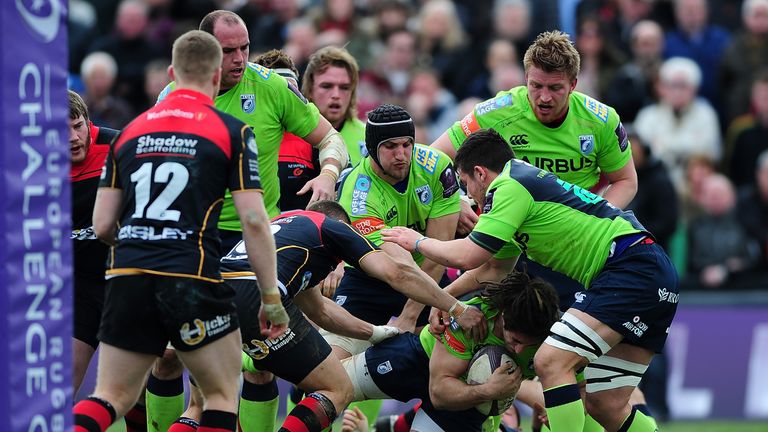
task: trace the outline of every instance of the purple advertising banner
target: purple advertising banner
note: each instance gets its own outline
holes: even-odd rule
[[[669,360],[668,397],[671,413],[674,418],[698,419],[713,418],[768,419],[768,307],[710,306],[685,307],[681,305],[669,334],[665,349]]]
[[[69,161],[68,136],[66,0],[3,0],[0,5],[0,53],[2,60],[1,103],[3,190],[2,254],[3,305],[2,316],[5,321],[2,358],[3,372],[0,431],[61,432],[71,430],[71,353],[72,317]]]

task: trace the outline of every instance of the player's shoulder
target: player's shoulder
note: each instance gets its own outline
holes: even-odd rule
[[[364,134],[366,126],[366,123],[356,117],[351,118],[345,121],[341,131],[340,132],[344,131],[345,133],[348,131],[358,134]]]
[[[574,110],[577,116],[590,121],[600,123],[607,125],[614,125],[620,121],[617,113],[614,108],[590,96],[580,92],[575,91],[570,94],[570,108]]]
[[[519,110],[525,106],[527,95],[527,89],[523,86],[519,86],[511,89],[498,92],[494,97],[486,100],[477,104],[474,109],[475,115],[479,117],[501,112],[507,115],[509,111]]]
[[[439,175],[442,169],[447,165],[452,163],[450,158],[442,151],[426,145],[420,144],[415,144],[414,149],[412,162],[413,166],[412,172],[431,175]]]

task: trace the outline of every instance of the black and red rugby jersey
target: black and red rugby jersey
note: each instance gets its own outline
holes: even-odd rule
[[[349,225],[328,217],[321,213],[310,211],[295,211],[280,215],[272,220],[272,230],[275,240],[277,252],[277,276],[283,295],[292,298],[304,289],[313,287],[323,280],[342,260],[359,269],[359,261],[370,253],[380,249]],[[244,242],[240,241],[221,261],[221,270],[224,279],[241,278],[253,278],[254,274],[249,264]]]
[[[90,134],[90,140],[85,159],[81,162],[72,164],[70,174],[72,205],[72,234],[74,258],[74,270],[76,275],[84,274],[103,278],[105,269],[108,246],[97,239],[94,233],[92,223],[92,215],[101,172],[103,168],[109,149],[109,144],[119,131],[113,129],[96,126],[89,122]]]
[[[297,210],[306,208],[311,197],[311,192],[300,195],[295,195],[309,181],[315,178],[319,173],[319,150],[301,138],[293,134],[286,132],[283,136],[280,146],[278,158],[278,173],[281,191],[279,205],[281,211]]]
[[[100,186],[124,190],[116,246],[112,252],[107,276],[141,273],[148,273],[220,281],[219,265],[220,247],[217,224],[225,191],[261,190],[256,143],[250,127],[234,117],[215,109],[210,98],[198,92],[179,88],[158,104],[133,120],[118,136],[110,149]]]

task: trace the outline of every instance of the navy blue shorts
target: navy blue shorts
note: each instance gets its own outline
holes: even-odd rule
[[[434,409],[429,397],[429,358],[423,348],[418,335],[411,333],[405,333],[384,341],[367,349],[365,354],[365,358],[369,373],[379,389],[392,398],[404,402],[414,399],[422,399],[421,409],[445,431],[481,431],[486,417],[474,408],[460,411],[450,411]]]
[[[623,342],[657,352],[661,352],[666,340],[671,323],[674,317],[679,299],[678,275],[671,261],[659,244],[638,244],[625,250],[619,255],[608,259],[603,269],[571,307],[586,313],[610,327],[624,336]]]
[[[391,317],[399,315],[407,300],[405,296],[387,284],[354,268],[347,267],[343,277],[334,295],[334,301],[354,316],[375,325],[383,325],[388,323]],[[417,326],[427,324],[429,309],[425,307],[417,322]]]
[[[280,377],[297,385],[302,381],[332,353],[331,348],[321,335],[309,322],[291,299],[283,297],[283,304],[289,316],[288,330],[276,339],[267,339],[261,335],[258,314],[261,303],[260,292],[255,280],[237,279],[224,282],[236,292],[234,300],[240,323],[243,349],[253,360],[254,366],[259,370],[271,372]]]

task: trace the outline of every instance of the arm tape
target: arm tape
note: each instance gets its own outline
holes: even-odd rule
[[[343,169],[348,163],[348,154],[345,143],[338,132],[334,128],[330,128],[328,132],[325,136],[316,146],[319,150],[319,158],[321,165],[326,158],[332,158],[336,160],[340,163],[340,168]]]

